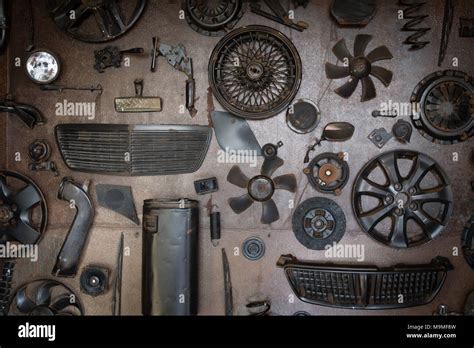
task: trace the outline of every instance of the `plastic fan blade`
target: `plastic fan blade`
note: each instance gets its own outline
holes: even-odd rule
[[[25,187],[19,191],[19,192],[14,195],[13,200],[21,210],[26,210],[32,207],[37,204],[41,201],[41,197],[38,192],[36,188],[32,185],[30,184]]]
[[[36,303],[39,305],[44,305],[49,306],[49,305],[51,301],[51,289],[56,286],[58,286],[58,284],[54,282],[47,281],[42,283],[37,287],[36,294]]]
[[[386,46],[379,46],[369,53],[366,58],[372,63],[377,61],[382,60],[392,59],[393,57],[391,53]]]
[[[238,166],[233,166],[229,172],[226,180],[236,186],[243,188],[247,188],[248,182],[249,182],[249,178],[244,174]]]
[[[261,222],[264,224],[271,224],[271,223],[276,221],[280,218],[279,214],[278,209],[274,200],[272,199],[269,200],[262,203],[262,213]]]
[[[16,240],[22,244],[35,244],[38,240],[40,236],[40,233],[35,229],[27,223],[21,220],[18,220],[17,224],[14,228],[12,232],[10,232],[11,237],[15,238]]]
[[[379,66],[372,66],[371,68],[371,72],[370,74],[374,76],[378,79],[387,87],[389,86],[392,80],[393,74],[391,71]]]
[[[332,50],[335,55],[339,60],[343,62],[347,59],[351,60],[353,57],[346,46],[345,39],[341,39],[333,48]]]
[[[277,189],[281,189],[286,190],[292,192],[296,192],[297,184],[296,178],[295,175],[291,174],[287,174],[285,175],[279,176],[274,179],[275,188]]]
[[[365,51],[369,43],[372,39],[372,35],[360,34],[356,36],[354,43],[354,55],[355,57],[364,56]]]
[[[267,177],[271,177],[274,172],[284,164],[284,162],[281,158],[277,157],[273,159],[265,159],[261,169],[261,174],[267,176]]]
[[[350,76],[350,67],[338,66],[330,63],[326,63],[325,68],[327,78],[332,79],[338,79]]]
[[[246,194],[239,197],[229,198],[228,202],[231,208],[236,214],[240,214],[249,208],[254,202],[254,200],[247,194]]]
[[[28,314],[29,313],[36,307],[36,304],[30,299],[28,297],[26,293],[26,288],[21,288],[18,292],[16,296],[16,305],[20,312]]]
[[[348,98],[352,95],[357,87],[359,80],[354,78],[353,78],[347,82],[343,85],[335,90],[336,93],[342,97],[347,99]]]
[[[362,94],[361,101],[364,102],[372,99],[376,97],[376,90],[373,82],[371,78],[367,76],[362,79]]]

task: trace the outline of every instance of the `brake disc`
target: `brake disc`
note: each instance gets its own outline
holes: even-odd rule
[[[414,110],[412,117],[413,124],[424,137],[433,142],[441,144],[452,144],[464,141],[471,137],[474,133],[474,85],[471,77],[462,72],[453,70],[445,70],[436,72],[426,77],[417,85],[412,94],[411,99],[412,105],[419,102],[419,110]]]
[[[396,248],[406,248],[425,244],[438,236],[446,226],[451,215],[453,206],[453,198],[449,179],[441,166],[427,155],[413,151],[396,150],[382,154],[375,158],[365,165],[355,180],[352,196],[353,209],[357,220],[362,229],[376,240],[388,246]]]
[[[297,51],[291,40],[277,30],[264,26],[252,25],[233,30],[221,39],[212,52],[209,63],[209,81],[213,94],[222,106],[231,113],[242,118],[253,119],[265,119],[276,115],[288,107],[296,95],[300,86],[302,74],[302,67],[301,60]]]
[[[335,243],[339,242],[344,235],[346,224],[345,216],[341,208],[333,201],[329,199],[320,197],[314,197],[305,201],[298,206],[293,214],[292,225],[294,233],[298,241],[306,247],[315,250],[324,250],[328,245],[331,246]]]
[[[337,195],[339,195],[346,184],[348,180],[350,172],[349,167],[346,161],[344,161],[344,155],[342,152],[338,154],[330,153],[324,153],[315,157],[303,171],[307,176],[312,187],[318,191],[324,193],[331,193]]]

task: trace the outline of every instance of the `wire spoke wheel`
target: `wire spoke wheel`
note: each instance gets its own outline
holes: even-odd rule
[[[445,227],[451,215],[453,201],[451,188],[448,177],[438,163],[426,155],[413,151],[407,151],[397,150],[380,155],[368,163],[361,171],[355,181],[353,192],[353,208],[358,222],[365,232],[380,242],[388,246],[396,248],[406,248],[425,244],[438,236]]]
[[[226,35],[217,45],[211,55],[209,66],[209,80],[214,95],[224,108],[233,114],[247,119],[262,119],[274,116],[284,110],[291,102],[297,94],[301,82],[302,70],[301,62],[298,52],[289,39],[277,30],[263,26],[247,26],[233,31]]]
[[[48,9],[53,20],[61,29],[76,39],[87,42],[104,42],[115,39],[130,30],[134,24],[138,21],[144,10],[146,5],[146,0],[135,0],[131,1],[117,0],[48,0]]]

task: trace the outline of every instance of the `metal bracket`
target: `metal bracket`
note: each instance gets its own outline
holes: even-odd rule
[[[156,72],[157,62],[157,58],[161,56],[165,57],[170,65],[177,70],[183,72],[188,78],[186,82],[186,107],[192,118],[198,113],[194,106],[195,98],[195,81],[193,75],[193,69],[192,58],[187,56],[185,47],[181,44],[174,47],[168,44],[161,42],[158,37],[152,37],[153,46],[152,51],[151,72]]]
[[[376,129],[370,133],[368,137],[371,142],[375,144],[378,148],[382,148],[393,136],[391,133],[387,132],[385,128],[378,128],[380,129]]]

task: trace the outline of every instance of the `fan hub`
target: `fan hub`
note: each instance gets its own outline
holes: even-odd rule
[[[371,63],[366,57],[360,56],[362,57],[357,57],[352,60],[349,65],[351,73],[352,76],[359,79],[366,77],[370,74],[371,70]]]
[[[249,181],[248,188],[248,192],[251,197],[255,200],[261,202],[267,201],[272,198],[273,194],[274,194],[275,188],[273,181],[269,177],[262,175],[258,175],[260,176],[256,176]]]
[[[8,224],[14,217],[14,211],[13,213],[12,207],[9,206],[4,204],[0,204],[0,224]]]

